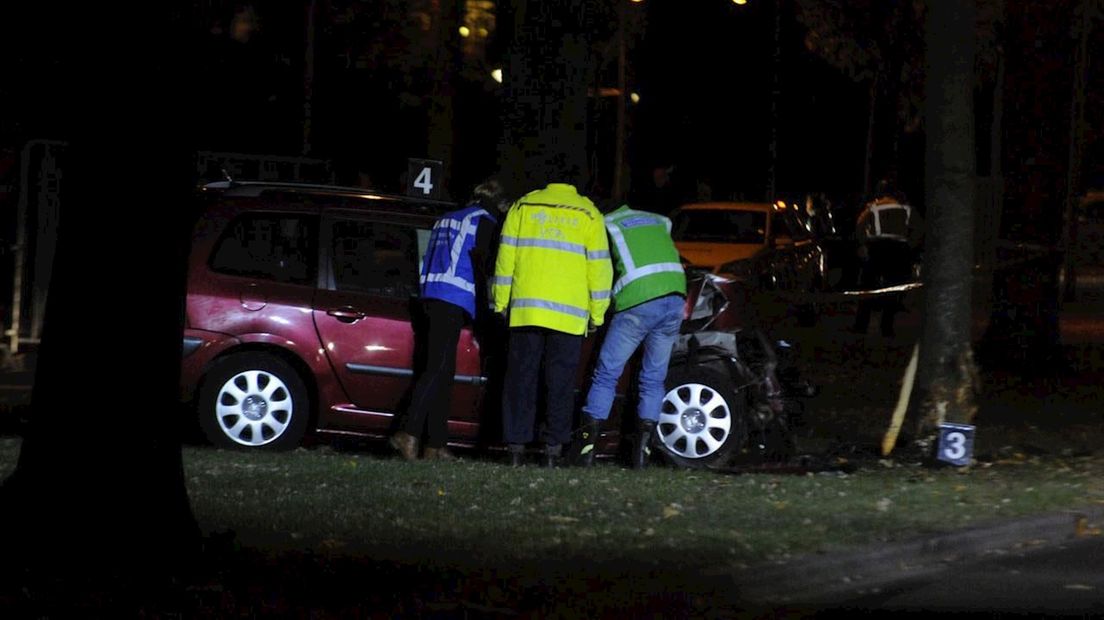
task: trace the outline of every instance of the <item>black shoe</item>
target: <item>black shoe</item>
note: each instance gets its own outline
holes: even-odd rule
[[[638,420],[637,434],[634,439],[631,463],[632,469],[642,469],[646,467],[650,459],[651,453],[650,445],[655,432],[656,422],[649,420]]]
[[[575,465],[583,467],[591,467],[594,462],[594,455],[596,447],[596,443],[600,433],[600,427],[601,421],[583,413],[576,439],[571,449],[571,460]]]

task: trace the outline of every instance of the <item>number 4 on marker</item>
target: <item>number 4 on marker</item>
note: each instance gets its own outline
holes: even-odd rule
[[[413,183],[413,187],[421,189],[424,195],[430,195],[433,189],[432,176],[432,171],[430,167],[423,167]]]

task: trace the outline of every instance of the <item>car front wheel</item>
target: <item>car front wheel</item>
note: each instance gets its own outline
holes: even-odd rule
[[[721,369],[711,366],[682,366],[670,369],[666,382],[667,391],[662,404],[657,430],[657,437],[660,449],[669,461],[680,467],[700,468],[724,466],[747,441],[746,415],[747,405],[743,392],[736,389],[735,382]]]
[[[205,435],[214,445],[225,448],[279,450],[291,449],[297,446],[305,433],[309,416],[309,402],[305,385],[299,375],[288,363],[273,355],[251,352],[229,356],[216,362],[207,375],[199,400],[199,421]]]

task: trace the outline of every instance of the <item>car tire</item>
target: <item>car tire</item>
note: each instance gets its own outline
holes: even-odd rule
[[[668,462],[679,467],[690,468],[717,468],[726,466],[735,453],[743,447],[747,440],[747,403],[744,391],[739,389],[727,372],[716,366],[697,365],[672,367],[666,381],[667,392],[664,397],[656,432],[656,444]]]
[[[288,363],[274,355],[256,352],[231,355],[216,361],[206,375],[198,402],[199,424],[208,440],[217,447],[248,450],[287,450],[298,446],[306,432],[310,415],[307,389],[301,377]]]

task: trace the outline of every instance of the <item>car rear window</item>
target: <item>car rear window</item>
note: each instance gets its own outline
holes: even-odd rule
[[[231,222],[221,237],[211,258],[210,267],[217,272],[232,275],[257,278],[295,284],[313,285],[316,276],[317,250],[317,216],[294,214],[257,213],[243,215]]]
[[[733,243],[765,243],[766,213],[761,211],[747,211],[723,209],[696,209],[682,211],[673,219],[672,236],[675,241]]]

